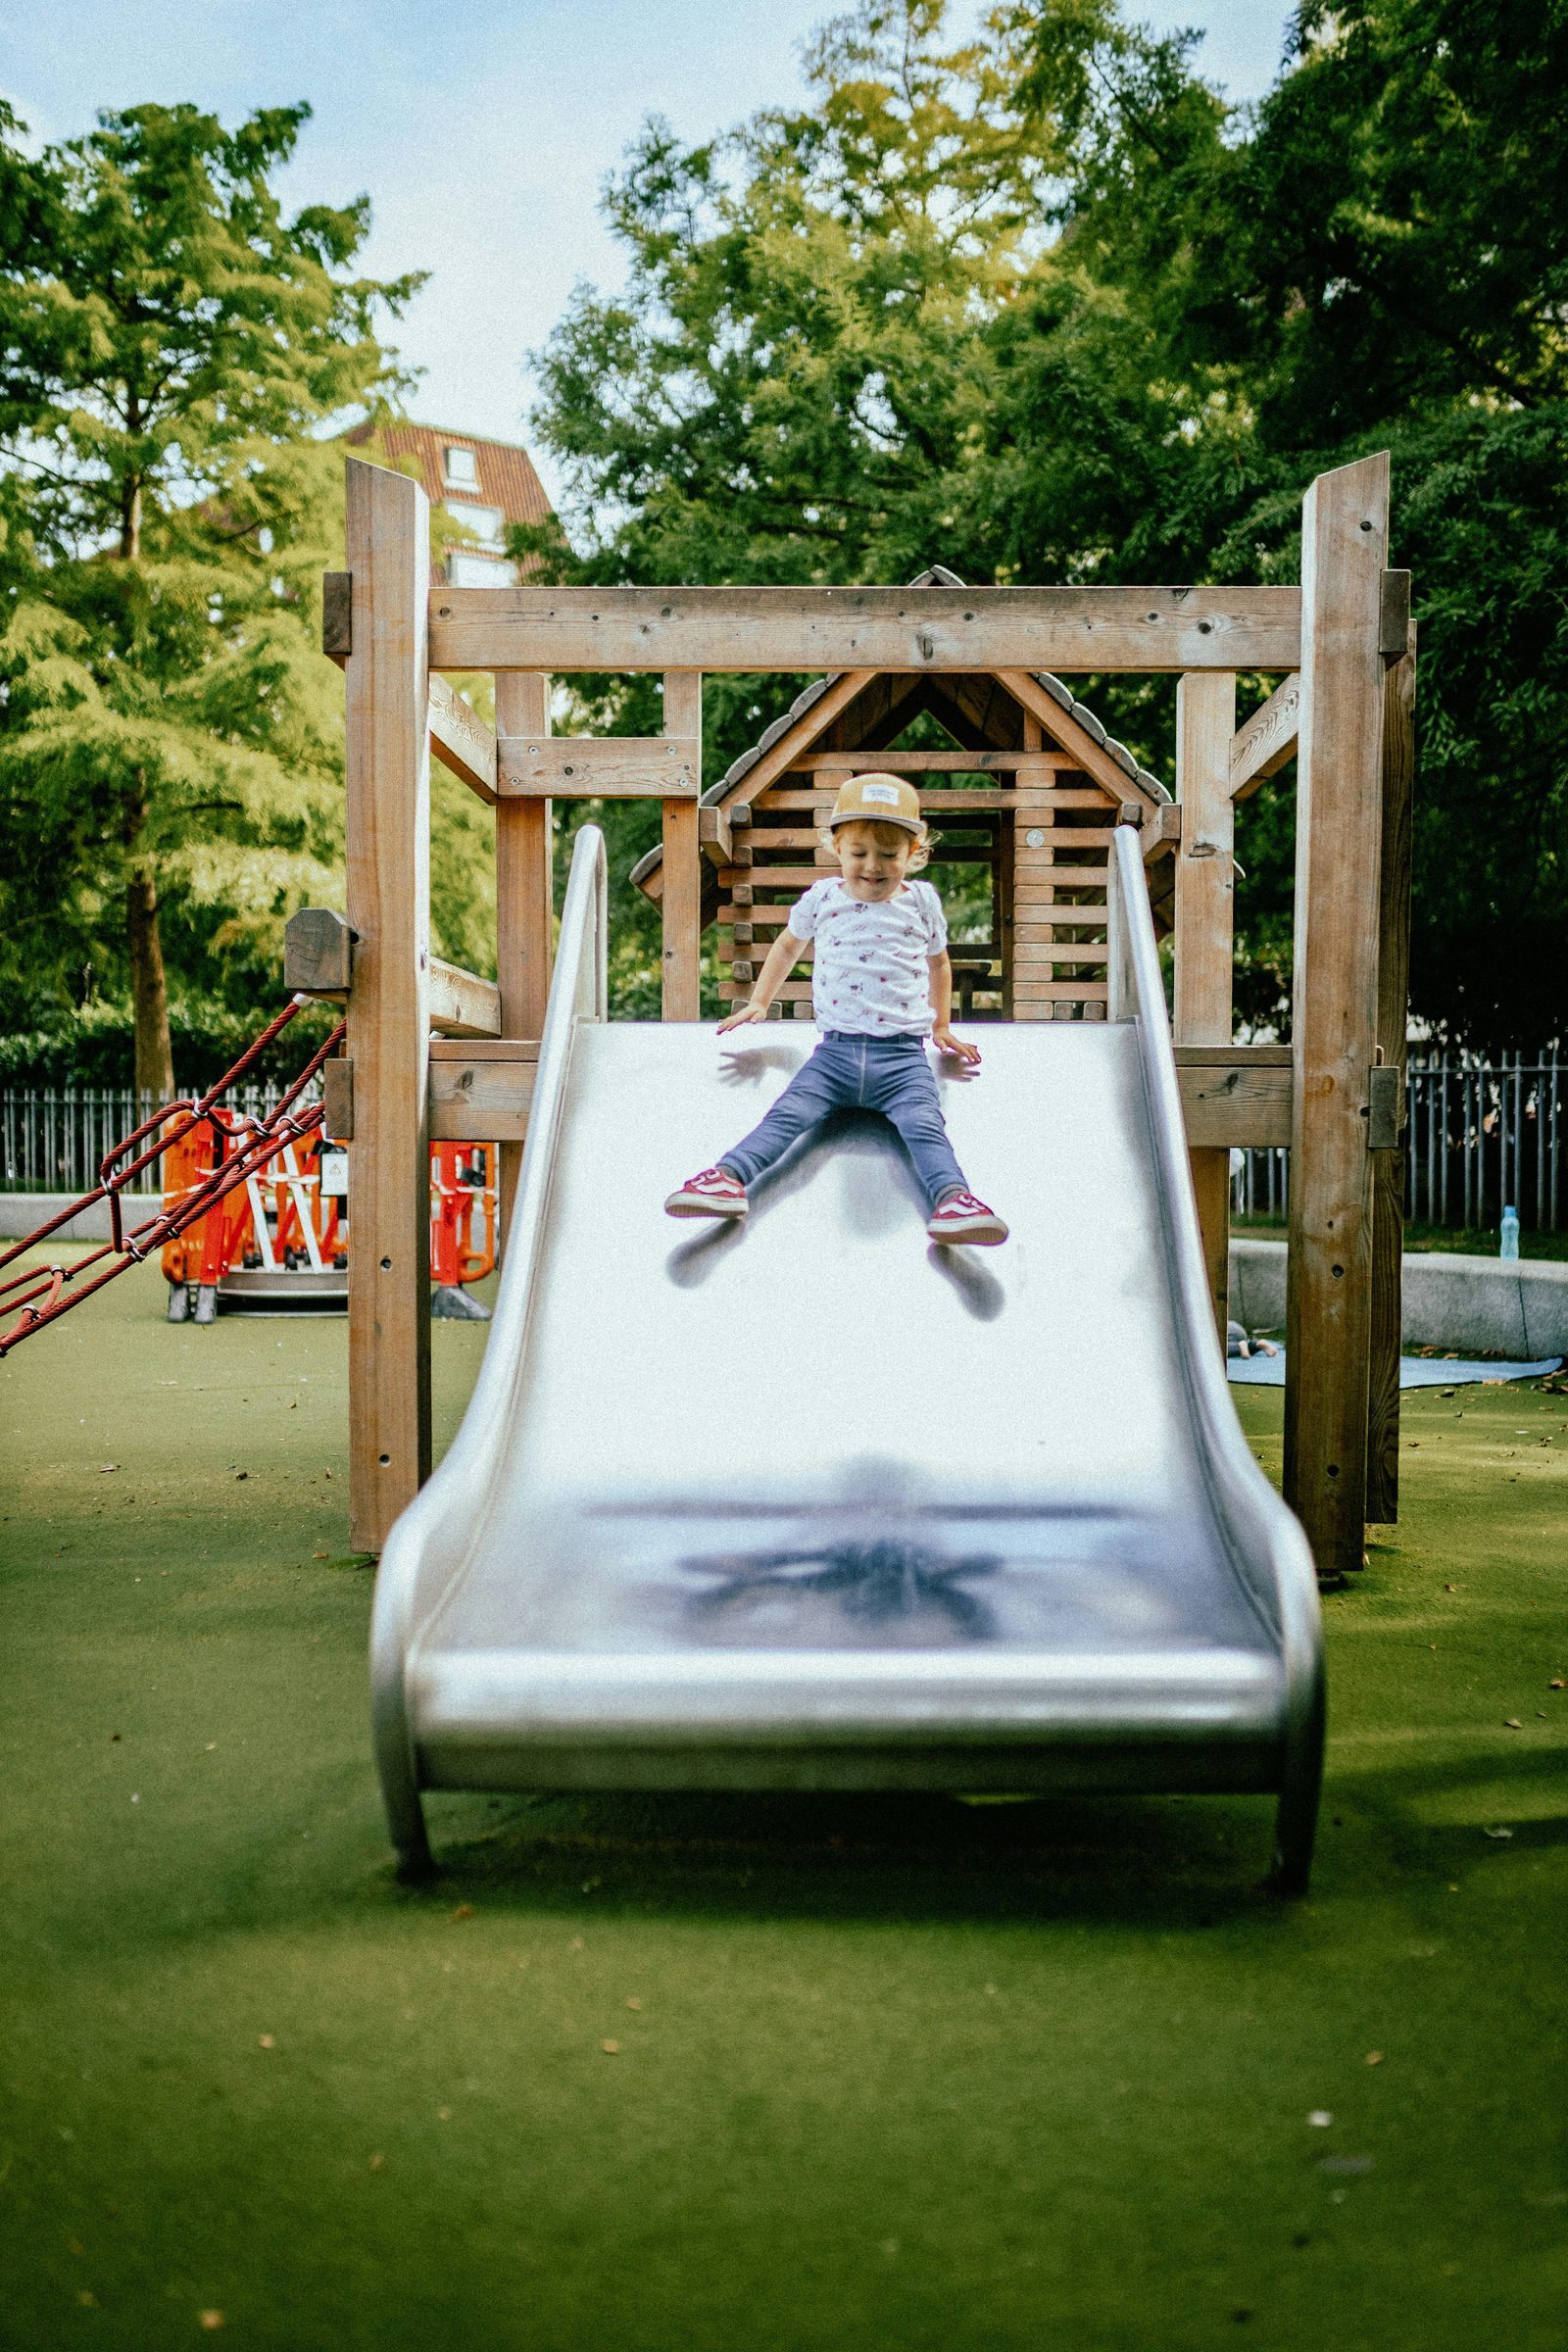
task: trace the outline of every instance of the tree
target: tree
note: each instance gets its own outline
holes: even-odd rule
[[[270,184],[310,113],[305,106],[261,110],[232,132],[191,106],[145,106],[102,117],[89,136],[27,157],[11,115],[0,125],[0,436],[7,620],[0,653],[0,839],[19,872],[5,979],[14,1000],[34,1006],[40,989],[72,990],[74,965],[97,985],[119,977],[105,918],[115,897],[134,1016],[135,1084],[166,1092],[173,1085],[164,940],[170,912],[217,957],[272,935],[283,905],[331,880],[341,749],[336,683],[318,654],[318,575],[340,542],[341,453],[319,436],[326,421],[387,399],[404,381],[372,329],[378,308],[397,314],[418,280],[380,284],[346,273],[369,226],[367,200],[284,218]]]
[[[1553,584],[1563,569],[1568,439],[1564,80],[1568,78],[1568,7],[1516,0],[1306,0],[1277,85],[1251,114],[1233,109],[1198,73],[1192,35],[1160,40],[1129,24],[1112,0],[1000,0],[969,43],[950,44],[941,0],[863,0],[808,52],[809,103],[689,152],[651,124],[608,203],[632,267],[621,297],[579,294],[544,357],[537,428],[567,470],[577,557],[556,547],[557,567],[579,579],[902,580],[937,556],[976,582],[1298,577],[1299,498],[1314,473],[1385,445],[1395,458],[1396,558],[1416,571],[1422,643],[1412,1004],[1439,1032],[1476,1045],[1530,1045],[1559,1028],[1568,849],[1568,621]],[[1293,868],[1289,784],[1248,808],[1238,1003],[1254,1021],[1287,1022]],[[1090,680],[1081,689],[1152,767],[1169,772],[1173,699],[1165,681]],[[714,761],[734,756],[785,683],[739,679],[710,693]],[[626,725],[622,688],[603,680],[592,703],[600,723]]]

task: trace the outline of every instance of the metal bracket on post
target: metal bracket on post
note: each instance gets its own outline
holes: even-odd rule
[[[1404,1122],[1405,1101],[1405,1073],[1402,1065],[1378,1063],[1367,1072],[1367,1103],[1363,1112],[1368,1121],[1367,1149],[1373,1152],[1396,1150]]]

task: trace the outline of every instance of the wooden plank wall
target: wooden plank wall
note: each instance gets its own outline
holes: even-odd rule
[[[932,753],[930,768],[916,767],[920,753],[817,751],[800,758],[781,779],[757,796],[745,824],[733,824],[731,857],[719,869],[719,995],[727,1003],[744,1000],[799,894],[837,864],[818,837],[844,776],[885,762],[903,772],[953,779],[921,790],[921,809],[940,836],[935,858],[939,887],[942,865],[984,865],[990,878],[992,918],[987,941],[953,943],[956,1018],[1104,1018],[1105,864],[1111,815],[1102,791],[1074,771],[1064,756],[1041,752],[1038,721],[1028,721],[1034,737],[1022,752]],[[1071,856],[1059,882],[1041,883],[1053,853],[1046,845],[1031,853],[1021,846],[1032,829],[1071,841]],[[808,965],[787,978],[776,999],[783,1016],[810,1017]],[[967,771],[981,779],[972,785],[956,781]]]
[[[1230,772],[1231,740],[1235,732],[1236,683],[1234,673],[1212,672],[1185,675],[1178,685],[1176,790],[1182,812],[1181,837],[1175,859],[1175,944],[1173,1036],[1177,1047],[1225,1047],[1231,1044],[1234,915],[1234,834]],[[1228,1150],[1193,1149],[1190,1153],[1209,1289],[1222,1349],[1227,1326],[1230,1171]]]
[[[1367,1494],[1369,1365],[1372,1325],[1372,1156],[1369,1151],[1369,1075],[1377,1046],[1384,668],[1380,646],[1381,592],[1388,538],[1389,460],[1382,453],[1317,478],[1303,503],[1301,680],[1293,1008],[1294,1090],[1287,1333],[1285,1493],[1306,1530],[1322,1579],[1333,1583],[1362,1564]]]
[[[428,505],[421,488],[405,476],[351,459],[347,467],[347,551],[353,582],[353,649],[346,662],[346,916],[357,937],[346,1048],[355,1072],[355,1127],[349,1147],[353,1232],[349,1276],[350,1540],[356,1549],[378,1552],[396,1516],[415,1495],[430,1467],[429,1184],[427,1120],[429,766],[426,622],[429,583]]]

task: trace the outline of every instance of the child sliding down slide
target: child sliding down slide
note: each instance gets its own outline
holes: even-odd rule
[[[927,1233],[935,1243],[996,1246],[1008,1238],[1006,1223],[970,1192],[947,1134],[924,1040],[968,1065],[979,1065],[980,1052],[950,1029],[952,979],[945,915],[936,889],[907,877],[927,861],[928,836],[914,789],[896,775],[871,772],[844,784],[829,819],[829,836],[842,872],[813,884],[791,910],[788,926],[770,951],[749,1001],[720,1024],[720,1034],[764,1018],[778,987],[815,939],[813,998],[822,1041],[757,1128],[713,1166],[693,1177],[664,1201],[669,1215],[743,1217],[749,1206],[746,1188],[806,1133],[838,1107],[864,1107],[886,1115],[905,1144],[928,1201]]]

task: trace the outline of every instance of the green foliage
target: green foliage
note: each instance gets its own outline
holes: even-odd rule
[[[341,544],[341,456],[320,434],[327,421],[380,400],[401,382],[371,329],[377,305],[401,306],[416,280],[385,286],[344,274],[369,225],[366,202],[284,218],[269,183],[292,151],[306,108],[262,110],[232,133],[195,108],[147,106],[101,118],[97,131],[32,159],[0,137],[0,216],[7,231],[0,282],[0,564],[7,603],[0,652],[0,855],[14,878],[0,956],[0,1002],[13,1028],[49,1029],[79,1004],[135,998],[138,1078],[152,1065],[165,954],[172,968],[176,1015],[274,995],[281,922],[295,904],[340,894],[341,686],[318,653],[319,573]],[[123,907],[136,884],[154,908],[152,942],[126,956]]]
[[[529,550],[582,580],[903,580],[937,559],[976,582],[1296,577],[1300,493],[1315,472],[1381,446],[1395,453],[1395,560],[1414,568],[1422,635],[1413,1008],[1442,1031],[1480,1044],[1534,1043],[1558,1027],[1564,914],[1562,511],[1568,398],[1564,377],[1565,131],[1556,96],[1568,75],[1568,11],[1512,0],[1364,0],[1305,7],[1278,84],[1252,115],[1230,109],[1194,68],[1192,35],[1161,40],[1129,24],[1111,0],[1004,0],[967,44],[951,40],[942,0],[863,0],[810,47],[808,103],[689,151],[652,122],[606,202],[630,269],[618,297],[580,291],[544,355],[536,426],[566,471],[570,540],[534,533]],[[1288,1021],[1294,835],[1288,778],[1243,816],[1238,1008],[1253,1022]],[[1080,688],[1156,772],[1170,772],[1172,697],[1166,681],[1103,680]],[[794,682],[757,679],[709,692],[710,774],[718,772],[782,705]],[[598,724],[628,725],[622,681],[599,681],[584,706]]]

